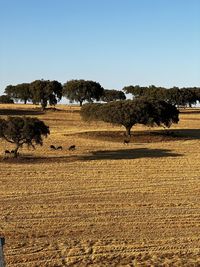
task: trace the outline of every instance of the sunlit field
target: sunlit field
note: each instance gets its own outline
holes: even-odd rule
[[[44,121],[50,128],[51,135],[45,139],[42,147],[38,146],[35,150],[24,147],[21,151],[18,159],[4,158],[4,150],[12,149],[12,145],[0,139],[0,235],[5,236],[6,243],[4,252],[7,266],[26,267],[63,266],[200,266],[200,114],[200,109],[182,110],[179,124],[171,126],[169,135],[163,128],[150,128],[139,125],[133,128],[133,134],[131,142],[127,145],[123,145],[123,127],[97,122],[88,123],[81,120],[79,113],[79,107],[58,105],[56,111],[49,109],[44,113],[40,111],[39,107],[31,105],[0,105],[0,116],[15,115],[35,116]],[[50,145],[62,146],[63,150],[50,150]],[[72,144],[77,148],[73,151],[67,150]]]

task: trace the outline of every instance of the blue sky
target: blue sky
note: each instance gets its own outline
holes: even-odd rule
[[[176,85],[180,87],[187,86],[200,86],[200,0],[194,0],[0,0],[0,93],[2,94],[7,85],[25,82],[30,82],[36,79],[44,79],[57,80],[63,83],[71,79],[88,79],[98,81],[105,89],[120,89],[128,85],[159,85],[169,87]]]

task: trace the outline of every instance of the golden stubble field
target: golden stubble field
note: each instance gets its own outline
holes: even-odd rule
[[[180,123],[171,127],[181,138],[157,139],[153,136],[142,139],[133,136],[134,141],[127,146],[123,145],[121,134],[122,128],[102,123],[88,123],[81,121],[77,107],[58,106],[59,111],[48,111],[43,115],[32,105],[7,105],[0,108],[1,115],[13,114],[35,116],[43,120],[50,126],[51,134],[44,142],[43,147],[37,147],[35,151],[24,147],[18,160],[11,159],[3,160],[4,150],[12,147],[5,142],[0,140],[0,152],[1,156],[0,165],[0,234],[6,237],[5,255],[7,266],[25,267],[64,266],[200,266],[200,113],[200,109],[196,113],[192,110],[180,114]],[[159,129],[151,129],[138,125],[133,129],[139,132],[148,134]],[[64,146],[62,151],[50,151],[49,147],[51,144]],[[66,150],[73,143],[78,148],[74,151]]]

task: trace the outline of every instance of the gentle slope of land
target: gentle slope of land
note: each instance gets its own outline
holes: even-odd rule
[[[0,110],[1,115],[20,115],[37,116],[50,126],[51,134],[44,142],[43,147],[38,147],[35,151],[24,148],[19,159],[3,159],[4,150],[13,148],[4,141],[0,141],[0,212],[0,233],[6,236],[5,256],[8,266],[24,267],[43,266],[194,266],[200,266],[200,153],[200,112],[185,112],[180,114],[180,123],[171,127],[175,132],[175,137],[158,139],[156,135],[149,133],[160,129],[151,129],[139,125],[133,128],[137,133],[134,140],[127,146],[123,145],[122,128],[103,123],[88,123],[81,121],[77,107],[69,107],[59,106],[57,111],[50,110],[43,113],[33,106],[17,105],[1,105]],[[50,151],[49,145],[63,146],[63,151]],[[146,139],[137,139],[137,134],[145,132]],[[78,148],[74,151],[66,150],[73,143]],[[119,132],[120,139],[115,132]]]

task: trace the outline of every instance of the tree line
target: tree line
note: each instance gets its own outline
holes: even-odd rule
[[[103,101],[107,102],[117,100],[121,100],[126,99],[125,95],[122,91],[114,90],[107,90],[102,87],[98,82],[85,80],[71,80],[62,85],[62,84],[57,81],[41,80],[37,80],[30,83],[24,83],[16,85],[10,85],[5,88],[5,95],[0,96],[0,103],[12,103],[15,101],[23,101],[25,105],[28,101],[36,104],[40,104],[44,110],[47,106],[47,104],[54,106],[60,101],[63,96],[67,98],[71,102],[79,102],[81,107],[84,101],[90,102],[97,101]]]
[[[97,101],[109,102],[119,100],[126,100],[126,94],[132,94],[133,99],[138,98],[157,100],[162,100],[173,105],[180,106],[190,106],[200,100],[200,87],[192,87],[182,88],[174,87],[169,89],[162,87],[151,86],[147,87],[142,87],[138,85],[134,86],[132,85],[124,87],[122,90],[108,89],[104,89],[98,82],[87,80],[72,80],[68,81],[62,85],[60,82],[47,80],[36,80],[30,83],[25,83],[14,85],[8,85],[5,89],[5,95],[0,96],[0,103],[12,103],[15,101],[22,101],[26,104],[28,101],[36,104],[41,104],[42,109],[46,108],[48,104],[54,106],[60,101],[62,97],[66,97],[71,102],[78,102],[81,107],[84,101],[91,103]]]
[[[148,87],[142,87],[138,85],[134,86],[127,86],[123,88],[123,91],[127,94],[131,94],[136,98],[140,97],[157,100],[162,100],[174,105],[178,106],[176,107],[183,106],[183,107],[187,106],[191,107],[192,103],[193,104],[195,105],[199,100],[200,102],[200,88],[198,87],[187,87],[182,88],[174,87],[167,89],[163,87],[157,87],[153,85]]]

